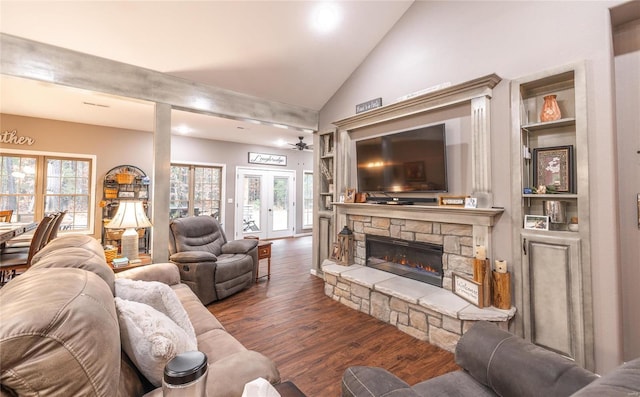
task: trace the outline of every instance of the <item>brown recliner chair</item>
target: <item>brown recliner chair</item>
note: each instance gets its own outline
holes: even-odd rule
[[[252,285],[258,268],[258,259],[257,240],[248,239],[228,241],[219,223],[213,216],[194,216],[172,220],[170,224],[169,247],[170,261],[179,266],[181,281],[189,286],[198,297],[205,305],[232,295]]]

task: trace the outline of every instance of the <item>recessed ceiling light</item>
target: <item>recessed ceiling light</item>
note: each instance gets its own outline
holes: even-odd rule
[[[282,139],[278,139],[275,143],[276,145],[281,147],[286,145],[286,141],[285,141]]]
[[[317,31],[321,33],[326,33],[334,31],[341,19],[341,15],[336,4],[331,2],[324,2],[317,5],[312,12],[311,23],[312,27]]]

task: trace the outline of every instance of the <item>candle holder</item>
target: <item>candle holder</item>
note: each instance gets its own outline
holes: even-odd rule
[[[337,236],[338,242],[338,259],[341,265],[349,265],[352,263],[353,253],[353,245],[354,237],[352,232],[347,226],[343,226],[345,227],[339,232]]]

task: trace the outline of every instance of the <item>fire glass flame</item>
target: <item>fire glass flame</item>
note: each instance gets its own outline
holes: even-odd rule
[[[366,265],[381,270],[441,287],[443,275],[442,268],[442,261],[443,249],[441,245],[412,241],[402,240],[378,236],[366,235]]]

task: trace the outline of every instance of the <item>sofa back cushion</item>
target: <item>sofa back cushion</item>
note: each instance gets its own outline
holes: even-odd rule
[[[81,269],[64,268],[60,269],[31,269],[5,285],[0,291],[0,356],[1,367],[0,384],[22,396],[113,396],[114,388],[119,384],[121,353],[118,322],[112,293],[106,283],[95,274]]]
[[[493,389],[497,395],[526,397],[531,396],[568,396],[596,379],[594,374],[578,366],[572,361],[555,353],[532,344],[519,337],[502,330],[495,325],[487,322],[479,322],[469,329],[461,338],[456,347],[455,358],[457,363],[479,382]]]
[[[55,239],[48,244],[35,255],[32,261],[31,269],[54,268],[78,268],[94,273],[106,282],[114,296],[115,290],[114,282],[115,278],[113,271],[106,262],[103,249],[101,245],[95,238],[85,235],[65,235]]]
[[[212,216],[193,216],[173,220],[170,224],[170,240],[169,244],[170,254],[188,251],[202,251],[209,252],[217,256],[222,253],[221,247],[227,242],[226,237],[218,222]]]

